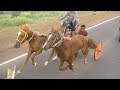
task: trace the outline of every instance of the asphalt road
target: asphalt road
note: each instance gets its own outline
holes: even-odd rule
[[[120,18],[117,18],[115,19],[103,24],[90,29],[88,33],[89,33],[89,36],[93,38],[96,42],[101,41],[103,42],[103,50],[101,55],[98,61],[94,61],[94,51],[90,51],[87,59],[88,63],[86,64],[83,63],[83,55],[80,50],[79,55],[74,63],[74,65],[76,68],[75,72],[70,71],[69,69],[66,71],[59,71],[58,67],[59,65],[59,58],[58,58],[54,61],[49,63],[47,67],[43,67],[43,65],[47,58],[50,53],[50,50],[46,52],[44,52],[40,55],[35,58],[36,61],[38,65],[35,67],[34,68],[31,64],[31,59],[26,66],[23,74],[17,74],[15,77],[15,79],[120,79],[120,44],[118,41],[118,32],[120,25]],[[7,74],[7,69],[15,65],[17,66],[16,70],[18,70],[18,67],[22,64],[26,57],[27,56],[20,58],[21,59],[9,63],[4,65],[0,66],[0,79],[5,79]]]

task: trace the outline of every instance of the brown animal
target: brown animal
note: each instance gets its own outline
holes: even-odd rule
[[[53,59],[53,56],[57,57],[57,54],[54,48],[53,49],[48,60],[44,63],[44,66],[47,66],[50,60]],[[64,32],[64,31],[67,25],[64,23],[61,25],[60,26],[58,29],[61,34],[65,36],[67,35],[62,33]],[[69,37],[68,39],[70,39]],[[71,37],[71,36],[70,35],[70,37]]]
[[[44,63],[44,66],[47,66],[49,62],[52,58],[54,56],[58,57],[57,56],[57,54],[54,48],[53,49],[48,60]],[[60,32],[61,33],[63,33],[65,28],[66,28],[66,24],[64,23],[61,25],[60,26],[58,29]]]
[[[97,45],[93,40],[89,38],[82,35],[76,35],[74,36],[70,39],[67,37],[62,36],[59,31],[60,30],[54,30],[56,29],[52,28],[51,33],[49,35],[47,40],[43,46],[43,49],[46,51],[51,48],[53,48],[57,53],[57,55],[60,59],[60,63],[59,70],[64,70],[68,68],[69,67],[70,70],[74,71],[73,64],[73,62],[75,59],[79,50],[81,49],[83,54],[85,55],[84,59],[84,63],[87,63],[87,60],[86,60],[89,49],[95,49]],[[65,61],[68,62],[69,65],[68,66],[64,68],[62,68],[63,65]]]
[[[36,62],[35,64],[34,58],[35,56],[42,53],[42,47],[45,42],[47,38],[47,36],[43,34],[35,33],[29,29],[29,25],[27,24],[23,25],[22,25],[18,33],[18,34],[15,45],[14,46],[15,48],[19,48],[24,42],[28,41],[29,47],[28,53],[25,61],[22,66],[21,66],[19,71],[17,72],[20,73],[23,71],[23,70],[25,66],[30,58],[31,56],[32,61],[32,65],[35,66],[38,64]]]

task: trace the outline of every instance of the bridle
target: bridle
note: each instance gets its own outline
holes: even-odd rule
[[[24,37],[21,41],[17,38],[16,41],[20,42],[20,45],[25,39],[26,38],[28,38],[28,33],[22,30],[19,31],[24,33]],[[34,35],[34,33],[31,37],[32,38],[30,38],[26,41],[30,42],[32,39]]]
[[[63,41],[61,37],[59,37],[54,33],[49,33],[49,36],[52,35],[56,36],[55,37],[54,41],[51,43],[49,40],[49,39],[45,42],[49,43],[52,47],[56,47],[59,43]],[[57,41],[56,45],[55,43]],[[55,44],[55,45],[54,45],[54,44]]]

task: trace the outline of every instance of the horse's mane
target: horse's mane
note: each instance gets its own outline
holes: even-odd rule
[[[57,34],[59,36],[61,36],[61,31],[58,29],[56,29],[52,28],[51,32]]]
[[[29,32],[27,33],[31,32],[35,34],[37,36],[42,37],[40,36],[45,37],[47,37],[47,35],[39,32],[38,31],[34,31],[30,30],[30,25],[29,24],[25,24],[20,27],[21,29],[19,30],[23,29],[22,30]]]
[[[62,24],[64,25],[59,25],[61,26],[57,29],[60,31],[64,30],[66,27],[66,25]]]
[[[20,27],[22,31],[23,30],[25,31],[29,30],[30,26],[29,24],[25,24]]]

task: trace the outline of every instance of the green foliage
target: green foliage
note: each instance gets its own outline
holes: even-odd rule
[[[1,14],[0,17],[0,27],[4,28],[5,27],[12,26],[16,26],[26,23],[30,23],[35,20],[48,19],[53,19],[58,18],[59,19],[60,18],[62,14],[64,14],[63,10],[62,12],[60,11],[14,11],[10,14]]]
[[[33,21],[32,20],[28,18],[24,17],[18,17],[10,18],[12,17],[7,17],[5,18],[0,18],[0,27],[4,27],[13,26],[17,26],[25,23],[29,23]]]
[[[20,15],[21,11],[13,11],[12,13],[12,17],[16,17]]]

